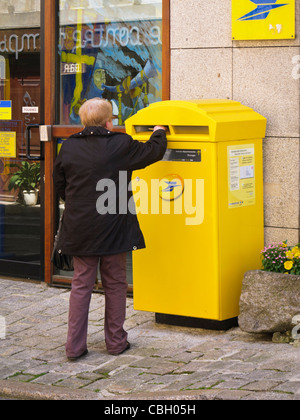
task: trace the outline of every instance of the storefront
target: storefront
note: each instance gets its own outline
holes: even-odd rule
[[[70,282],[71,273],[58,273],[53,270],[50,260],[59,214],[64,204],[58,202],[52,184],[53,164],[61,143],[70,135],[79,130],[78,110],[83,100],[95,96],[112,99],[117,117],[116,123],[122,131],[125,119],[151,102],[167,99],[182,100],[223,98],[241,102],[267,118],[267,134],[263,143],[264,159],[264,206],[265,244],[286,240],[295,246],[299,241],[300,224],[299,220],[300,70],[300,29],[299,20],[300,0],[281,1],[279,7],[259,6],[260,14],[253,13],[258,9],[251,0],[210,0],[198,2],[191,0],[180,1],[162,0],[0,0],[0,276],[22,277],[41,280],[49,283]],[[38,189],[37,204],[29,206],[24,204],[24,194],[19,194],[22,172],[29,171],[29,163],[33,164],[29,188]],[[51,128],[50,141],[40,142],[38,125],[46,125]],[[257,18],[241,19],[247,13],[254,14]],[[28,130],[31,134],[29,149],[27,138]]]
[[[63,203],[58,201],[52,183],[53,164],[62,142],[70,135],[80,129],[78,110],[85,100],[95,97],[102,97],[112,101],[115,113],[118,117],[115,122],[116,128],[122,131],[126,119],[151,103],[169,98],[169,0],[44,0],[0,1],[0,219],[0,275],[40,280],[52,284],[70,283],[71,273],[56,272],[50,262],[54,237]],[[40,141],[39,128],[42,124],[50,127],[49,141]],[[26,190],[34,190],[32,201],[26,202]],[[130,255],[128,255],[128,265],[130,273]]]

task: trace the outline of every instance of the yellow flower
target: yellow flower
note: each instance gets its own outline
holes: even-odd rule
[[[282,243],[281,247],[285,248],[286,246],[287,248],[287,244],[286,243]]]
[[[291,270],[293,266],[293,261],[286,261],[284,264],[284,268],[287,270]]]
[[[296,246],[292,249],[292,253],[293,252],[295,257],[299,257],[300,255],[300,248],[299,250],[298,246]]]
[[[293,259],[294,257],[294,255],[292,251],[287,251],[286,253],[286,257],[289,259]]]

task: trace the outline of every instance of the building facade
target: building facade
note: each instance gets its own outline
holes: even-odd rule
[[[254,109],[268,119],[266,138],[264,142],[265,243],[287,240],[292,244],[299,243],[299,147],[300,125],[300,56],[300,1],[296,0],[296,25],[295,38],[278,40],[249,40],[237,41],[232,39],[232,25],[231,14],[232,0],[221,0],[201,1],[187,0],[181,1],[171,0],[171,99],[210,98],[229,98],[240,102]],[[255,7],[249,1],[250,9]],[[279,18],[275,14],[274,23]]]
[[[232,9],[234,0],[32,0],[0,0],[0,216],[1,220],[0,241],[0,275],[44,280],[48,283],[69,283],[71,274],[55,271],[50,260],[55,232],[63,203],[59,202],[53,190],[52,177],[53,164],[61,143],[80,126],[78,110],[85,100],[94,97],[103,97],[112,101],[118,129],[124,130],[124,121],[142,108],[161,100],[181,100],[217,98],[236,100],[250,107],[268,119],[264,152],[265,242],[288,240],[292,244],[299,243],[299,163],[300,115],[300,0],[296,0],[296,16],[295,33],[289,39],[235,40],[232,31]],[[36,205],[26,205],[22,191],[29,188],[21,183],[25,170],[31,171],[33,189],[38,190]],[[47,141],[40,142],[39,125],[50,126]],[[275,19],[271,32],[277,28]]]

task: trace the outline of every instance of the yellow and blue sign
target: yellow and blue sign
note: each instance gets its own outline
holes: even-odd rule
[[[232,0],[232,40],[251,40],[274,39],[295,39],[295,0]]]
[[[3,100],[1,101],[0,102],[0,120],[11,120],[12,118],[12,101],[10,100]]]

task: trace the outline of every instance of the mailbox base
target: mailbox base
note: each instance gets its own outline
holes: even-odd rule
[[[199,328],[203,329],[216,330],[220,331],[225,330],[225,331],[238,326],[238,317],[236,317],[222,321],[206,319],[173,315],[164,314],[156,313],[155,318],[156,323],[194,328]]]

